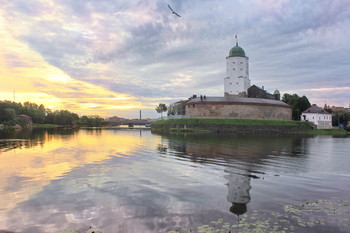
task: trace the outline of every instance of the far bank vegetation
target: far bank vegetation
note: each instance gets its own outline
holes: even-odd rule
[[[53,111],[41,104],[39,105],[35,103],[28,102],[22,103],[24,104],[10,101],[0,101],[0,124],[5,127],[9,127],[22,126],[20,127],[41,126],[57,125],[64,126],[92,126],[97,127],[105,125],[104,119],[98,116],[85,116],[79,117],[79,115],[75,113],[71,112],[67,110],[55,110]]]

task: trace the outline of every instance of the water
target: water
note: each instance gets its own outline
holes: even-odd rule
[[[80,130],[44,130],[0,132],[0,228],[17,232],[62,232],[68,229],[86,231],[89,227],[98,228],[105,232],[162,232],[177,231],[181,232],[218,230],[220,232],[265,232],[350,232],[350,194],[350,137],[315,136],[307,137],[286,135],[270,136],[264,135],[218,136],[164,135],[152,134],[150,130],[108,129],[82,129]]]

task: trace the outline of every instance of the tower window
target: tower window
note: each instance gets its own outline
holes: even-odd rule
[[[243,64],[243,62],[240,62],[240,64]]]
[[[235,68],[232,69],[235,70]]]
[[[232,83],[228,83],[231,85],[232,85]]]
[[[235,62],[232,63],[235,64]]]
[[[239,69],[242,70],[242,68]]]

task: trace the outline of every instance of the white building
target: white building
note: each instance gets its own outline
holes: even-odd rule
[[[249,58],[245,56],[245,51],[240,47],[236,41],[236,46],[231,49],[227,58],[226,56],[226,76],[227,76],[224,80],[224,96],[239,96],[246,97],[248,93],[248,89],[251,85],[249,77]]]
[[[321,108],[314,104],[312,106],[303,112],[302,111],[301,121],[306,121],[313,122],[318,129],[328,129],[332,128],[332,115]]]

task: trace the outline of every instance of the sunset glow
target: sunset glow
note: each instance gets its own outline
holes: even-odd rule
[[[0,53],[0,99],[21,102],[33,102],[54,110],[65,109],[83,115],[118,116],[132,118],[137,117],[140,109],[144,112],[144,117],[158,117],[154,107],[160,103],[168,104],[188,97],[194,94],[204,94],[208,96],[223,96],[223,81],[225,74],[225,58],[235,42],[234,35],[238,33],[239,42],[250,58],[251,83],[264,87],[271,92],[278,88],[282,94],[292,92],[307,96],[311,103],[322,105],[326,102],[331,105],[348,107],[349,103],[350,72],[348,55],[350,51],[348,26],[350,26],[348,6],[345,2],[324,0],[327,4],[305,2],[296,4],[292,1],[248,1],[238,2],[224,1],[219,4],[197,1],[178,1],[172,5],[183,16],[175,19],[163,1],[143,1],[139,2],[121,1],[117,3],[112,1],[95,2],[91,1],[64,1],[42,0],[28,1],[14,0],[0,3],[0,32],[1,36]]]

